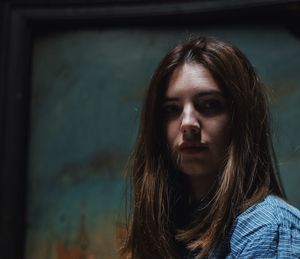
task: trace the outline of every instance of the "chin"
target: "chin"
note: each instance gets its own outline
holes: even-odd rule
[[[210,175],[212,170],[209,169],[209,168],[201,166],[181,166],[180,168],[182,173],[188,176],[201,176]]]

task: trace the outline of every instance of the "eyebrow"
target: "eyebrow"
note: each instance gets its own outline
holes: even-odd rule
[[[224,96],[223,92],[216,90],[210,90],[206,91],[203,91],[195,95],[195,97],[200,97],[212,95],[217,95],[223,97],[224,97]],[[178,97],[165,97],[164,100],[164,102],[168,102],[177,101],[181,99]]]

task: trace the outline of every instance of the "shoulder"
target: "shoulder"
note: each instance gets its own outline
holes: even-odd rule
[[[296,208],[292,206],[282,199],[274,195],[269,195],[261,202],[255,204],[239,215],[236,219],[234,223],[235,228],[241,228],[248,226],[254,228],[261,227],[265,225],[269,225],[287,227],[299,226],[300,222],[300,211]]]
[[[230,249],[232,253],[240,257],[244,257],[251,256],[256,258],[263,255],[266,258],[274,258],[278,256],[278,253],[281,253],[281,258],[287,258],[291,256],[300,256],[300,211],[283,200],[278,197],[273,195],[268,195],[263,201],[253,205],[237,217],[233,225],[230,235]]]

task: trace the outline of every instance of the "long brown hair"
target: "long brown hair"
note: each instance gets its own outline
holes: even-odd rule
[[[123,252],[133,258],[178,258],[177,242],[181,240],[187,244],[187,248],[195,252],[197,258],[204,256],[228,233],[237,215],[256,202],[260,201],[270,193],[285,197],[279,181],[274,151],[271,138],[270,119],[267,99],[264,88],[247,58],[235,47],[230,44],[214,38],[198,37],[186,41],[176,46],[163,58],[153,75],[145,98],[136,145],[131,157],[128,173],[130,178],[132,195],[131,199],[132,210],[129,218],[128,233]],[[203,65],[211,74],[220,87],[224,90],[230,107],[231,122],[231,139],[228,148],[223,171],[219,176],[215,192],[209,206],[201,216],[197,218],[188,227],[178,230],[176,223],[176,213],[184,205],[188,195],[183,183],[183,176],[174,168],[170,159],[163,124],[163,117],[161,113],[162,102],[171,76],[175,69],[185,63],[197,63]]]

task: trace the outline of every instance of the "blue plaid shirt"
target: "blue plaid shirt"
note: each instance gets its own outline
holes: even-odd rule
[[[220,258],[233,259],[238,258],[247,259],[251,258],[255,259],[280,258],[293,259],[300,258],[300,211],[274,195],[268,195],[265,200],[252,206],[242,213],[237,217],[229,234],[216,248],[211,251],[208,257],[209,259]],[[185,258],[192,258],[194,257],[188,254]]]

